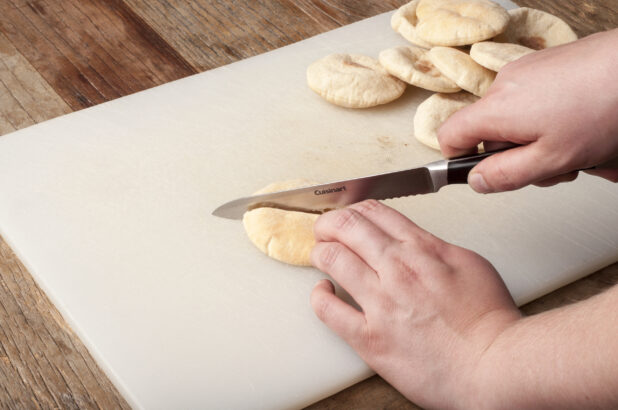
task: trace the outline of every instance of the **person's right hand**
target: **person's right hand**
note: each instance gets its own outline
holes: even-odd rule
[[[494,155],[484,160],[471,171],[468,181],[474,190],[484,193],[518,189],[531,183],[544,186],[575,179],[578,169],[590,168],[618,156],[618,34],[618,28],[611,31],[596,34],[566,45],[535,52],[505,66],[485,96],[477,102],[455,113],[443,124],[438,135],[443,154],[449,158],[469,153],[483,140],[489,150],[492,142],[511,143],[523,145]],[[618,169],[599,171],[586,171],[618,182]]]

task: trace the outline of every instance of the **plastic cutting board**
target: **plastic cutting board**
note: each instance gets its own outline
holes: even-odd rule
[[[322,182],[417,166],[440,157],[414,140],[412,120],[417,105],[431,94],[411,87],[399,101],[374,109],[352,110],[331,106],[306,87],[304,70],[313,61],[331,52],[353,52],[376,56],[381,49],[406,43],[389,28],[389,12],[259,56],[48,121],[0,138],[0,232],[130,403],[137,408],[287,408],[303,406],[334,393],[373,374],[357,355],[315,318],[309,304],[309,293],[322,274],[311,268],[296,268],[268,259],[248,242],[240,222],[211,217],[210,212],[221,203],[250,193],[271,182],[301,177]],[[528,188],[516,192],[483,196],[473,193],[468,186],[448,186],[436,194],[385,201],[437,236],[481,253],[496,265],[518,303],[523,303],[618,260],[618,185],[583,175],[577,181],[548,189]]]

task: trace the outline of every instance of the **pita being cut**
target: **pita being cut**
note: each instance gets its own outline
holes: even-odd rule
[[[315,240],[313,232],[313,226],[319,215],[311,213],[292,211],[268,207],[261,207],[246,212],[243,217],[243,224],[247,235],[252,243],[261,251],[272,258],[285,263],[301,266],[311,266],[310,253],[315,244]],[[306,180],[300,179],[269,184],[254,195],[269,193],[308,186],[317,184]]]

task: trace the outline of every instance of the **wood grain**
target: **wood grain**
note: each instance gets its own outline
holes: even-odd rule
[[[4,1],[0,5],[0,30],[12,44],[30,63],[73,110],[84,108],[186,76],[196,72],[170,47],[121,2],[100,0],[28,1]]]
[[[4,134],[33,124],[71,112],[70,107],[66,104],[28,61],[13,45],[4,34],[0,33],[0,133]]]
[[[401,0],[374,1],[362,0],[237,0],[231,1],[123,0],[0,0],[0,135],[73,111],[271,50],[394,8],[406,2]],[[97,365],[79,339],[72,331],[4,241],[0,237],[0,408],[129,408],[127,404]],[[564,19],[582,36],[618,26],[618,3],[614,0],[593,1],[521,0],[519,4],[548,11]],[[414,409],[418,408],[376,376],[313,405],[310,409]],[[532,314],[587,298],[618,282],[618,263],[523,307],[525,313]]]
[[[596,32],[612,29],[618,27],[618,1],[614,0],[604,1],[594,1],[588,0],[578,1],[574,0],[562,1],[524,0],[519,0],[515,2],[521,6],[529,7],[545,11],[559,17],[571,26],[578,36],[583,37]]]
[[[392,9],[405,2],[392,0],[379,2],[361,1],[333,2],[303,0],[299,1],[280,0],[272,1],[263,0],[251,1],[195,1],[189,2],[178,0],[125,0],[135,12],[190,63],[196,69],[200,71],[213,68],[284,46],[337,27]]]

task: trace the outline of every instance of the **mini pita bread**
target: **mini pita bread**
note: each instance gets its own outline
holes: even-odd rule
[[[466,53],[450,47],[434,47],[428,53],[430,61],[447,77],[454,81],[462,89],[480,97],[484,95],[495,79],[496,73],[478,64]]]
[[[275,208],[264,207],[251,210],[243,215],[243,224],[250,241],[259,249],[273,259],[289,264],[303,266],[311,266],[310,253],[315,244],[313,232],[313,226],[319,215],[303,212],[289,211]],[[301,179],[289,181],[273,183],[258,191],[254,194],[261,194],[302,187],[316,184],[308,181]]]
[[[504,31],[509,21],[509,15],[503,7],[489,0],[420,0],[416,10],[419,21],[415,28],[416,35],[425,41],[435,45],[446,46],[458,46],[471,44],[491,38]]]
[[[417,46],[402,46],[384,50],[380,53],[379,58],[380,64],[392,75],[408,83],[428,90],[447,93],[460,91],[461,89],[456,83],[443,75],[429,60],[427,56],[428,50]]]
[[[402,95],[406,88],[406,84],[388,73],[375,59],[363,55],[347,54],[332,54],[312,63],[307,70],[307,81],[310,88],[328,101],[339,106],[354,108],[365,108],[387,103],[396,99]]]
[[[497,72],[507,64],[535,51],[535,50],[518,44],[487,42],[480,42],[472,45],[470,52],[470,57],[479,64],[486,68]]]
[[[559,45],[577,40],[577,36],[567,23],[554,15],[532,8],[523,7],[517,9],[509,10],[510,22],[505,31],[496,37],[493,41],[504,43],[513,43],[522,45],[537,50]]]
[[[437,134],[439,127],[455,112],[477,101],[479,98],[471,94],[463,92],[449,94],[439,93],[434,94],[419,105],[414,116],[414,134],[418,141],[436,150],[440,150]]]
[[[427,48],[431,48],[431,44],[421,39],[416,33],[416,27],[418,20],[416,13],[416,8],[420,0],[414,0],[400,7],[391,17],[391,28],[407,40],[416,45]]]

